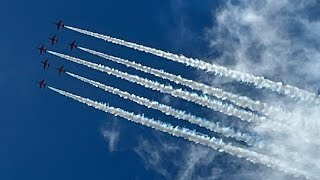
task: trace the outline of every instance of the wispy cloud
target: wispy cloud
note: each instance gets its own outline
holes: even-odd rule
[[[313,0],[307,1],[247,0],[242,1],[228,1],[220,11],[214,13],[215,25],[207,30],[207,35],[212,50],[221,55],[217,60],[216,56],[212,57],[221,63],[237,70],[265,76],[276,81],[281,81],[316,93],[320,86],[320,61],[319,18],[319,14],[309,14],[309,9],[320,6],[318,2]],[[274,155],[283,159],[290,163],[300,162],[302,168],[314,174],[319,176],[319,142],[320,134],[318,130],[320,126],[319,121],[319,107],[306,104],[298,104],[292,101],[276,96],[269,91],[263,90],[262,100],[271,104],[280,105],[294,113],[293,117],[280,123],[287,124],[289,128],[286,135],[279,133],[267,133],[272,142],[268,154]],[[177,157],[180,161],[175,168],[179,169],[179,176],[187,179],[213,179],[217,178],[240,179],[292,179],[292,177],[260,166],[254,168],[243,161],[227,158],[226,163],[234,169],[213,164],[206,166],[199,165],[198,160],[207,155],[204,147],[194,151],[195,147],[190,147],[184,157]],[[206,81],[212,81],[213,85],[230,86],[228,79],[215,78],[205,75]],[[199,177],[194,168],[199,167],[212,167],[211,173]],[[268,124],[254,128],[257,132],[265,134],[269,129]],[[234,92],[238,91],[238,87],[230,87]],[[184,158],[190,161],[181,166],[182,162],[186,162]],[[156,149],[161,157],[161,149]],[[217,162],[217,158],[212,161]]]
[[[185,180],[194,179],[199,179],[201,176],[198,175],[198,168],[204,168],[208,165],[211,165],[214,160],[214,158],[217,153],[209,148],[205,148],[202,146],[187,143],[178,142],[174,139],[168,138],[168,137],[156,132],[157,133],[152,133],[152,136],[144,137],[140,136],[140,142],[134,150],[143,160],[147,169],[153,170],[162,175],[167,179],[181,179]],[[216,175],[211,175],[212,173],[208,173],[212,178]],[[217,168],[212,171],[216,172]],[[168,159],[173,159],[169,161]]]
[[[315,92],[318,88],[314,82],[320,78],[318,73],[314,73],[318,68],[319,46],[317,41],[318,33],[315,33],[319,25],[319,21],[309,21],[307,9],[315,5],[316,1],[291,1],[285,0],[281,1],[271,0],[260,1],[256,0],[246,0],[236,5],[229,1],[223,9],[217,14],[215,26],[209,30],[211,45],[213,49],[219,51],[222,55],[220,59],[226,62],[231,62],[235,69],[269,77],[275,80],[281,80],[287,83],[311,90]]]
[[[241,179],[245,180],[268,179],[275,179],[288,180],[293,178],[272,170],[263,166],[255,166],[252,164],[237,158],[228,157],[216,151],[212,151],[212,149],[190,143],[184,143],[175,139],[171,139],[157,132],[152,134],[152,136],[145,137],[140,137],[139,144],[134,150],[143,160],[147,169],[152,170],[162,175],[167,179],[192,180],[192,179],[201,180],[207,180],[224,179],[237,180]],[[168,159],[173,159],[169,161]]]
[[[211,47],[214,52],[219,52],[220,56],[218,59],[222,64],[227,64],[234,69],[265,76],[276,81],[282,81],[287,84],[290,84],[309,91],[317,92],[320,86],[320,63],[319,59],[320,55],[320,41],[318,33],[320,23],[319,18],[320,14],[310,14],[308,10],[320,5],[319,1],[311,0],[307,1],[271,0],[245,0],[243,1],[228,1],[222,9],[215,14],[215,25],[207,31]],[[302,168],[319,176],[320,168],[319,163],[320,159],[318,151],[320,134],[318,130],[320,127],[319,119],[320,115],[319,107],[308,104],[300,104],[278,96],[276,96],[269,91],[263,90],[263,100],[270,104],[275,104],[283,106],[286,110],[292,112],[293,116],[286,120],[280,122],[288,126],[288,130],[285,135],[280,133],[272,133],[268,132],[270,127],[266,124],[256,127],[255,130],[260,133],[268,133],[272,143],[268,153],[279,156],[289,162],[295,161],[301,163]],[[227,82],[219,78],[214,78],[213,84],[223,84]],[[295,154],[296,158],[292,158]]]
[[[255,0],[233,1],[229,0],[220,11],[215,13],[215,26],[207,31],[212,49],[220,54],[218,60],[234,70],[204,62],[200,60],[185,57],[107,36],[71,27],[67,28],[111,42],[186,64],[196,68],[213,72],[218,75],[235,79],[239,84],[243,82],[251,83],[257,88],[262,90],[263,95],[260,100],[278,106],[282,106],[286,111],[290,112],[292,116],[279,115],[278,123],[285,126],[285,131],[275,132],[271,130],[274,124],[264,123],[254,126],[250,129],[261,135],[269,141],[264,148],[258,147],[246,147],[246,149],[232,146],[205,135],[201,135],[189,130],[176,127],[100,103],[49,87],[50,89],[96,108],[173,135],[183,137],[191,141],[203,144],[218,150],[227,152],[240,158],[244,157],[249,161],[262,164],[296,176],[303,175],[308,178],[320,177],[320,161],[319,153],[320,143],[319,139],[320,135],[319,107],[313,105],[307,101],[320,102],[319,97],[302,89],[316,92],[320,75],[319,71],[320,43],[318,32],[320,28],[320,20],[308,13],[308,9],[316,5],[317,1],[299,1]],[[230,159],[225,160],[226,156],[221,156],[223,160],[219,159],[216,155],[208,156],[212,152],[204,148],[192,147],[188,149],[183,149],[183,153],[175,157],[183,160],[181,164],[171,158],[168,162],[174,164],[179,173],[175,177],[168,168],[164,168],[164,154],[175,153],[179,151],[167,151],[163,143],[158,144],[155,149],[152,141],[142,140],[140,145],[135,150],[140,156],[144,158],[145,162],[165,177],[181,179],[201,179],[196,168],[201,165],[212,168],[208,160],[230,165]],[[153,84],[155,90],[165,93],[170,93],[166,89],[172,90],[170,86],[165,86],[117,71],[113,69],[97,65],[70,57],[69,59],[108,73],[113,72],[119,76],[127,77],[129,81],[136,82],[147,87]],[[275,172],[271,174],[269,168],[253,168],[245,169],[248,162],[239,161],[239,166],[237,170],[242,173],[232,175],[229,179],[243,177],[263,177],[267,174],[274,179],[283,179],[284,177]],[[220,107],[211,106],[205,98],[197,98],[196,93],[193,97],[189,93],[178,90],[175,93],[180,95],[171,94],[213,109],[221,108],[223,104],[215,104]],[[120,134],[116,131],[105,131],[104,135],[109,141],[109,148],[113,150]],[[271,92],[270,90],[291,96],[291,100]],[[221,176],[228,168],[215,168]],[[226,107],[220,111],[228,115],[230,108]],[[215,83],[225,82],[219,77],[215,79]],[[214,179],[218,176],[211,174],[206,177]],[[296,99],[305,100],[304,104],[296,102]],[[260,98],[250,90],[246,92]],[[258,76],[254,76],[241,72],[253,73]],[[262,75],[275,81],[264,79]],[[301,89],[286,85],[291,84]],[[47,51],[53,55],[58,53]],[[285,84],[274,82],[283,81]],[[244,117],[240,113],[237,117]],[[238,86],[233,89],[237,92]]]
[[[117,147],[120,140],[121,127],[117,124],[118,118],[114,117],[112,118],[107,120],[106,122],[101,129],[101,132],[105,140],[107,141],[108,145],[108,150],[111,152],[117,151]]]
[[[190,144],[188,147],[186,152],[182,160],[183,164],[180,168],[177,175],[177,179],[183,180],[192,179],[199,179],[201,176],[197,171],[199,167],[211,166],[215,158],[217,153],[212,151],[208,148],[204,148],[196,145]],[[218,174],[214,175],[213,172],[211,173],[210,174],[210,179],[213,179],[218,178]],[[211,170],[215,171],[218,169],[211,169]]]
[[[144,137],[145,136],[140,136],[138,145],[134,148],[134,150],[141,158],[144,162],[145,164],[145,168],[152,170],[160,174],[168,179],[173,179],[174,177],[172,172],[175,167],[175,162],[168,163],[167,159],[168,159],[173,155],[177,153],[177,152],[180,148],[176,143],[165,140],[167,137],[160,136],[158,132],[154,132],[156,133],[152,133],[152,136]],[[171,169],[167,167],[172,167]],[[179,161],[179,157],[177,160]],[[170,164],[169,166],[167,165]]]

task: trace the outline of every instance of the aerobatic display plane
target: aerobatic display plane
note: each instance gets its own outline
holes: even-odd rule
[[[43,45],[37,49],[40,51],[40,54],[46,53],[47,49],[46,49],[45,45]]]
[[[38,82],[39,86],[39,88],[45,88],[46,87],[46,83],[45,80],[42,80]]]
[[[57,37],[56,36],[55,34],[54,36],[49,38],[49,40],[50,40],[52,45],[56,44],[58,41]]]
[[[55,23],[57,27],[57,29],[61,29],[65,26],[64,25],[62,21],[61,19],[60,21],[59,21]]]
[[[71,51],[76,48],[77,48],[77,46],[76,41],[74,41],[70,43],[69,44]]]
[[[44,70],[48,68],[49,68],[50,64],[47,58],[46,60],[41,62],[43,65]]]
[[[66,71],[64,68],[64,66],[62,66],[56,69],[59,71],[59,76],[63,73],[67,72]]]

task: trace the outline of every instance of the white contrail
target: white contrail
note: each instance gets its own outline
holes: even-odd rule
[[[259,163],[274,169],[279,170],[297,177],[299,176],[303,176],[309,179],[317,179],[320,177],[316,177],[304,171],[291,167],[286,163],[277,159],[269,157],[268,156],[251,151],[224,143],[221,138],[219,139],[195,132],[185,128],[175,127],[169,124],[132,113],[119,108],[112,107],[108,105],[93,101],[87,98],[85,98],[48,86],[48,88],[60,94],[97,109],[111,114],[117,116],[124,118],[128,120],[169,134],[177,137],[181,137],[192,142],[206,146],[210,147],[221,152],[224,152],[240,158],[243,158],[253,163]]]
[[[318,105],[320,104],[320,97],[315,94],[309,92],[290,85],[285,85],[281,82],[275,82],[265,78],[261,76],[255,76],[250,74],[237,71],[229,69],[225,67],[205,62],[198,59],[188,58],[182,55],[178,55],[160,50],[148,47],[108,36],[73,27],[69,26],[65,26],[65,28],[87,35],[107,41],[116,44],[124,46],[144,52],[148,53],[171,60],[199,69],[214,73],[214,74],[234,79],[241,82],[253,84],[256,88],[266,88],[279,93],[287,95],[292,98],[301,101],[309,102],[314,103]]]
[[[221,101],[211,100],[206,96],[199,96],[198,94],[185,91],[181,89],[175,89],[169,85],[164,85],[157,82],[153,81],[123,72],[117,70],[112,68],[107,67],[103,65],[90,62],[77,58],[51,51],[46,51],[51,54],[73,62],[84,65],[90,68],[98,70],[117,77],[131,82],[136,83],[150,89],[164,93],[170,94],[175,97],[181,98],[190,102],[193,102],[203,106],[230,116],[234,116],[244,121],[251,122],[256,122],[260,123],[265,121],[267,117],[256,115],[250,112],[238,109],[231,105],[222,103]]]
[[[172,116],[178,119],[184,120],[202,127],[206,128],[214,132],[219,133],[227,137],[231,137],[237,140],[246,142],[248,144],[252,145],[254,144],[254,140],[248,135],[243,134],[238,132],[235,132],[235,130],[227,127],[221,127],[217,124],[201,118],[195,116],[185,112],[185,111],[178,110],[166,105],[160,103],[156,101],[152,101],[146,98],[138,96],[134,94],[131,94],[125,91],[122,91],[119,89],[109,86],[103,84],[83,77],[69,72],[65,73],[77,79],[90,84],[94,86],[102,89],[108,92],[112,93],[121,97],[125,99],[128,99],[141,105],[158,110],[164,113],[164,114]]]
[[[239,95],[227,92],[221,89],[212,87],[205,84],[186,79],[176,75],[168,73],[162,70],[155,69],[150,67],[144,66],[138,63],[117,57],[106,54],[82,47],[77,47],[79,49],[92,54],[112,61],[135,69],[143,72],[152,74],[158,77],[169,80],[178,84],[186,86],[192,89],[201,91],[206,94],[214,96],[223,100],[228,100],[233,103],[244,108],[248,108],[254,111],[257,111],[269,116],[270,115],[275,113],[275,111],[281,111],[281,109],[270,106],[265,103],[259,101],[255,101],[245,96],[239,96]]]

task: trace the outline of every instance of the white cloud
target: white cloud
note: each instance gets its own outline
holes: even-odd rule
[[[114,118],[108,119],[108,120],[104,125],[101,131],[102,134],[104,138],[108,143],[108,149],[111,153],[112,152],[117,150],[117,146],[119,142],[120,138],[120,127],[118,124],[118,120],[116,117],[112,117]]]
[[[212,50],[221,54],[218,58],[213,56],[219,63],[237,70],[265,76],[270,79],[297,86],[304,89],[316,92],[320,86],[320,41],[319,37],[320,21],[308,17],[307,9],[318,1],[278,0],[244,0],[236,3],[229,1],[219,11],[214,13],[215,23],[213,27],[207,30],[207,34]],[[228,156],[224,157],[219,153],[207,148],[188,143],[181,145],[177,139],[173,142],[166,136],[160,138],[158,134],[154,137],[140,138],[140,144],[133,150],[145,161],[147,169],[153,169],[168,179],[293,179],[263,166],[253,167],[253,165],[242,160]],[[249,91],[247,93],[257,99],[282,106],[288,111],[292,112],[293,116],[282,122],[290,129],[286,132],[270,132],[267,123],[253,128],[258,134],[265,134],[270,146],[266,149],[252,148],[252,150],[260,152],[283,159],[288,165],[292,165],[316,175],[320,176],[320,133],[319,108],[306,104],[298,104],[280,97],[265,90],[261,91],[265,93],[261,97]],[[224,87],[229,86],[230,80],[221,78],[213,78],[207,74],[203,74],[205,81],[212,80],[213,85]],[[114,149],[119,137],[117,130],[105,133],[109,143],[109,149]],[[199,174],[199,168],[211,168],[203,175]],[[170,103],[170,97],[166,96],[161,100],[166,103]],[[238,87],[229,87],[234,92],[238,91]],[[172,168],[176,170],[177,174],[173,174]],[[296,165],[295,161],[301,163]]]
[[[167,167],[168,162],[174,163],[172,158],[169,159],[170,155],[175,154],[179,148],[177,144],[170,142],[164,139],[169,135],[163,134],[161,134],[165,136],[158,135],[161,133],[157,132],[155,136],[142,137],[138,138],[140,139],[138,144],[134,149],[134,150],[142,159],[145,163],[145,165],[147,169],[151,169],[155,171],[168,179],[172,179],[173,177],[172,173],[170,173],[170,168]],[[179,158],[175,159],[179,161]]]
[[[210,148],[206,148],[192,144],[190,144],[186,150],[184,152],[183,163],[180,168],[177,175],[177,179],[183,180],[192,179],[200,179],[200,176],[195,172],[197,167],[212,165],[213,160],[214,162],[215,155],[216,153],[212,150]],[[218,173],[222,170],[218,168],[212,168],[211,170],[210,179],[214,179],[218,177],[219,177]],[[181,151],[183,151],[182,148]],[[208,178],[210,177],[205,177]]]
[[[152,170],[162,175],[166,179],[194,180],[206,180],[225,179],[236,180],[243,179],[247,180],[266,179],[293,179],[289,175],[288,177],[281,173],[272,171],[272,169],[261,166],[257,167],[253,164],[242,159],[240,159],[215,151],[210,148],[192,143],[186,142],[182,139],[173,138],[165,134],[155,132],[153,136],[141,137],[139,145],[135,149],[135,151],[143,160],[147,169]]]
[[[275,81],[282,81],[287,84],[294,85],[310,91],[316,92],[320,86],[320,42],[319,35],[320,20],[308,18],[308,8],[313,7],[317,1],[277,0],[245,0],[235,3],[229,1],[219,11],[214,13],[215,23],[213,27],[207,30],[207,34],[212,50],[221,53],[219,57],[213,57],[217,62],[233,69],[264,76]],[[260,126],[251,128],[269,140],[268,148],[261,149],[257,148],[251,148],[252,150],[267,154],[284,160],[288,166],[293,166],[301,169],[316,176],[320,176],[320,140],[320,123],[319,119],[320,115],[319,107],[306,104],[298,104],[291,100],[286,99],[262,89],[258,94],[250,91],[244,92],[252,97],[272,104],[280,105],[293,114],[291,117],[285,116],[288,120],[280,122],[288,126],[289,131],[283,132],[269,132],[270,124],[266,123]],[[178,170],[178,175],[172,175],[163,162],[168,153],[163,150],[163,139],[159,142],[153,142],[148,139],[143,141],[136,152],[143,157],[149,168],[154,169],[169,179],[213,179],[217,178],[238,179],[293,179],[291,177],[262,166],[254,168],[242,160],[226,159],[221,164],[205,163],[206,158],[217,162],[216,154],[210,154],[214,151],[194,145],[180,147],[175,157],[174,167]],[[202,77],[206,81],[211,80],[215,86],[226,87],[234,92],[239,91],[239,87],[232,87],[231,80],[224,78],[214,78],[210,75],[204,73]],[[200,176],[197,167],[211,167],[210,174]],[[223,167],[223,163],[238,167],[230,169]]]
[[[139,145],[135,148],[135,152],[142,158],[145,163],[147,169],[151,169],[162,175],[167,179],[191,179],[194,173],[195,164],[199,163],[199,159],[204,156],[203,155],[204,148],[201,146],[196,149],[194,144],[186,146],[185,144],[178,144],[177,141],[172,141],[168,140],[168,136],[164,134],[156,133],[155,132],[154,136],[145,138],[141,137]]]
[[[308,8],[315,6],[318,1],[309,0],[303,1],[291,0],[244,0],[236,3],[229,1],[219,12],[215,14],[216,23],[212,28],[208,29],[208,37],[213,51],[218,51],[222,55],[217,59],[221,64],[228,65],[230,68],[255,74],[265,76],[270,79],[283,82],[304,89],[315,92],[320,88],[320,59],[320,51],[319,26],[320,21],[316,18],[310,19],[308,15]],[[271,148],[267,150],[253,148],[254,150],[273,155],[285,160],[291,166],[295,160],[301,162],[295,166],[318,176],[320,176],[320,165],[319,142],[320,114],[319,107],[307,104],[298,104],[292,101],[274,95],[266,90],[262,90],[263,94],[261,97],[248,91],[247,94],[271,104],[275,104],[283,106],[287,110],[294,114],[290,117],[285,116],[286,121],[280,122],[288,125],[289,131],[280,133],[270,132],[266,124],[253,128],[259,133],[266,133],[270,139]],[[214,78],[211,82],[222,87],[230,81],[218,78]],[[297,154],[295,158],[291,155]],[[204,75],[208,80],[208,75]]]
[[[110,152],[112,152],[116,150],[116,147],[119,141],[119,136],[120,132],[118,131],[112,130],[108,131],[110,130],[104,130],[102,133],[106,141],[108,141],[108,148]]]

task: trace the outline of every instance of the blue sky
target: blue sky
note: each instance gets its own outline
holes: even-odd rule
[[[101,101],[108,102],[112,105],[143,113],[154,115],[146,109],[65,76],[59,77],[53,68],[62,65],[72,72],[95,79],[128,91],[146,95],[160,101],[162,95],[104,74],[98,73],[47,55],[40,55],[35,48],[44,43],[49,45],[48,37],[57,34],[59,41],[58,45],[50,48],[62,52],[70,53],[66,43],[75,39],[81,45],[122,57],[134,59],[152,67],[165,68],[169,71],[184,74],[189,77],[195,76],[188,69],[171,62],[118,47],[97,40],[64,30],[58,32],[52,23],[61,18],[68,24],[97,31],[170,51],[194,55],[202,53],[206,43],[203,39],[203,29],[211,24],[211,11],[217,4],[206,1],[199,5],[195,0],[187,3],[176,1],[146,1],[112,0],[103,2],[99,1],[55,1],[51,3],[40,1],[1,1],[0,10],[2,27],[0,31],[1,35],[1,64],[0,81],[3,86],[1,96],[3,103],[0,124],[0,141],[2,145],[0,149],[0,179],[6,180],[31,179],[123,179],[162,179],[163,176],[152,170],[146,169],[143,161],[133,150],[130,145],[138,142],[139,133],[152,133],[149,129],[117,119],[129,127],[122,132],[123,136],[130,135],[127,141],[121,142],[125,150],[109,154],[108,145],[101,134],[101,129],[107,121],[111,121],[113,117],[84,106],[46,90],[38,89],[35,82],[40,79],[46,79],[50,85]],[[89,58],[94,61],[109,64],[114,67],[125,68],[115,64],[108,63],[103,60],[75,51],[72,55]],[[40,62],[48,57],[52,67],[47,71],[43,71]],[[166,117],[158,113],[154,112],[159,118]]]
[[[0,124],[0,180],[84,179],[228,179],[292,179],[293,177],[260,165],[255,165],[244,160],[158,132],[99,111],[56,94],[48,89],[38,89],[36,80],[46,79],[49,85],[86,97],[170,123],[198,130],[213,136],[224,138],[219,135],[178,120],[90,86],[65,75],[59,77],[55,68],[62,65],[71,72],[174,107],[245,132],[261,133],[275,147],[284,146],[286,150],[276,155],[291,164],[292,159],[288,152],[303,153],[309,166],[309,158],[318,161],[318,153],[313,145],[319,138],[319,110],[306,104],[296,104],[290,99],[264,89],[259,91],[251,86],[235,82],[196,70],[168,60],[139,52],[66,30],[58,31],[52,23],[60,19],[69,25],[90,30],[167,51],[192,57],[196,57],[235,69],[267,77],[272,80],[281,81],[314,92],[318,92],[320,75],[319,33],[320,27],[318,1],[314,0],[298,2],[271,0],[221,1],[204,0],[200,2],[195,0],[132,1],[128,0],[90,1],[56,1],[50,4],[43,1],[12,1],[0,2],[1,38],[0,81],[3,87],[0,96],[2,102]],[[138,62],[144,65],[159,69],[164,69],[168,72],[219,87],[225,90],[243,95],[282,107],[297,114],[291,121],[293,125],[287,135],[270,132],[264,127],[255,126],[196,105],[177,98],[155,92],[137,85],[66,61],[49,55],[40,55],[36,48],[45,42],[49,49],[85,59],[163,83],[169,83],[176,87],[184,87],[148,74],[142,73],[77,50],[70,52],[67,43],[73,40],[85,47]],[[223,139],[238,146],[267,154],[274,152],[248,146],[229,139]],[[57,45],[51,47],[48,37],[57,34],[59,41]],[[43,71],[41,63],[47,57],[52,65],[47,71]],[[306,137],[311,137],[307,146],[296,134]]]

